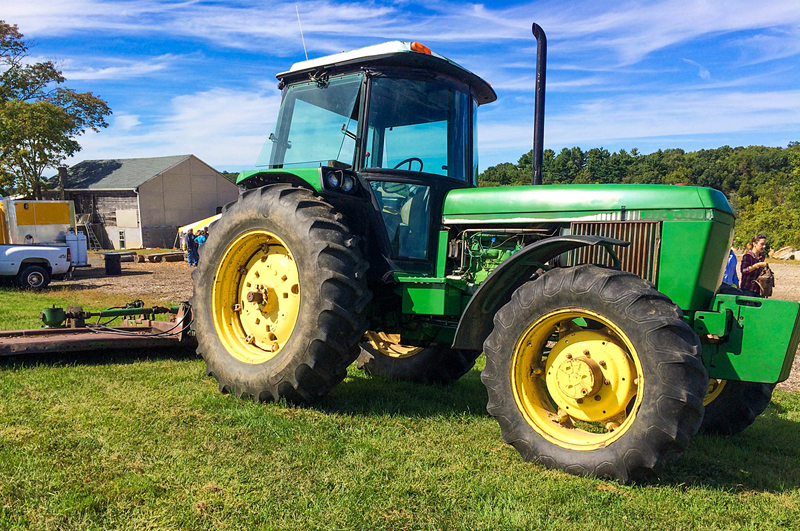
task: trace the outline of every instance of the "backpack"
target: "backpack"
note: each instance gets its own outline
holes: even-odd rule
[[[762,270],[758,278],[754,281],[759,287],[760,295],[765,298],[768,298],[772,296],[774,285],[774,275],[767,264]]]

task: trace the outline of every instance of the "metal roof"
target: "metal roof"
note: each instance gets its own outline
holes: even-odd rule
[[[496,93],[485,80],[458,64],[435,52],[423,53],[415,49],[416,43],[401,41],[392,41],[380,44],[300,62],[294,64],[289,71],[278,74],[277,78],[289,82],[293,82],[321,70],[335,72],[353,70],[363,67],[371,67],[390,66],[412,68],[422,68],[448,75],[467,83],[472,88],[479,104],[489,103],[496,100]]]
[[[193,157],[193,155],[177,155],[162,157],[122,159],[90,160],[83,161],[67,169],[67,175],[64,185],[65,190],[136,190],[144,183],[175,166]],[[58,187],[58,176],[50,178],[51,187]]]

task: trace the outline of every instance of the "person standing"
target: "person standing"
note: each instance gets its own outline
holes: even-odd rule
[[[734,286],[739,287],[739,279],[737,273],[737,258],[735,254],[733,249],[730,249],[729,255],[723,278],[723,283]]]
[[[195,240],[195,236],[192,229],[189,229],[185,237],[185,245],[187,253],[187,260],[190,266],[197,266],[198,259],[197,244]]]
[[[761,289],[756,281],[764,268],[767,267],[765,252],[767,241],[766,235],[760,234],[756,234],[747,245],[747,250],[743,256],[741,262],[741,281],[740,288],[745,295],[761,297]]]
[[[205,231],[202,229],[198,231],[196,238],[195,236],[196,254],[195,265],[198,265],[199,259],[199,252],[200,248],[205,242],[207,237]]]

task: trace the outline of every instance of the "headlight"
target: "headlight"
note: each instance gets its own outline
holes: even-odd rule
[[[338,189],[342,183],[342,176],[341,172],[337,171],[333,171],[326,174],[326,178],[327,184],[331,189]]]
[[[344,192],[349,193],[353,191],[355,187],[355,179],[350,175],[345,174],[342,180],[341,187]]]

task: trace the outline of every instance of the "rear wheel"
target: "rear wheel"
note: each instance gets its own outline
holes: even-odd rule
[[[204,259],[193,273],[194,294],[191,300],[199,352],[206,361],[208,374],[217,378],[221,391],[262,401],[286,399],[292,402],[309,402],[324,395],[344,378],[347,366],[358,356],[358,342],[366,327],[364,309],[370,297],[364,275],[367,266],[361,255],[355,238],[344,223],[341,215],[309,190],[280,185],[248,191],[226,210],[204,246]]]
[[[29,265],[31,266],[24,267],[17,277],[17,285],[23,288],[36,289],[44,289],[50,282],[50,274],[44,267],[36,265]]]
[[[358,367],[370,375],[395,380],[427,384],[448,384],[457,380],[472,368],[480,352],[472,351],[455,350],[443,345],[424,347],[407,346],[400,343],[400,335],[369,331],[365,336],[368,341],[361,344],[361,353],[358,359]]]
[[[524,459],[579,475],[613,478],[625,482],[642,477],[659,464],[680,455],[699,426],[703,415],[702,402],[708,379],[700,357],[700,340],[682,319],[680,309],[643,279],[627,273],[587,265],[553,270],[519,288],[494,318],[495,328],[483,345],[488,361],[481,377],[489,393],[488,412],[498,420],[504,441],[514,445]]]
[[[733,435],[742,431],[751,425],[755,420],[769,405],[775,384],[771,384],[715,379],[709,379],[708,392],[704,400],[705,414],[700,428],[700,432],[727,435]]]

